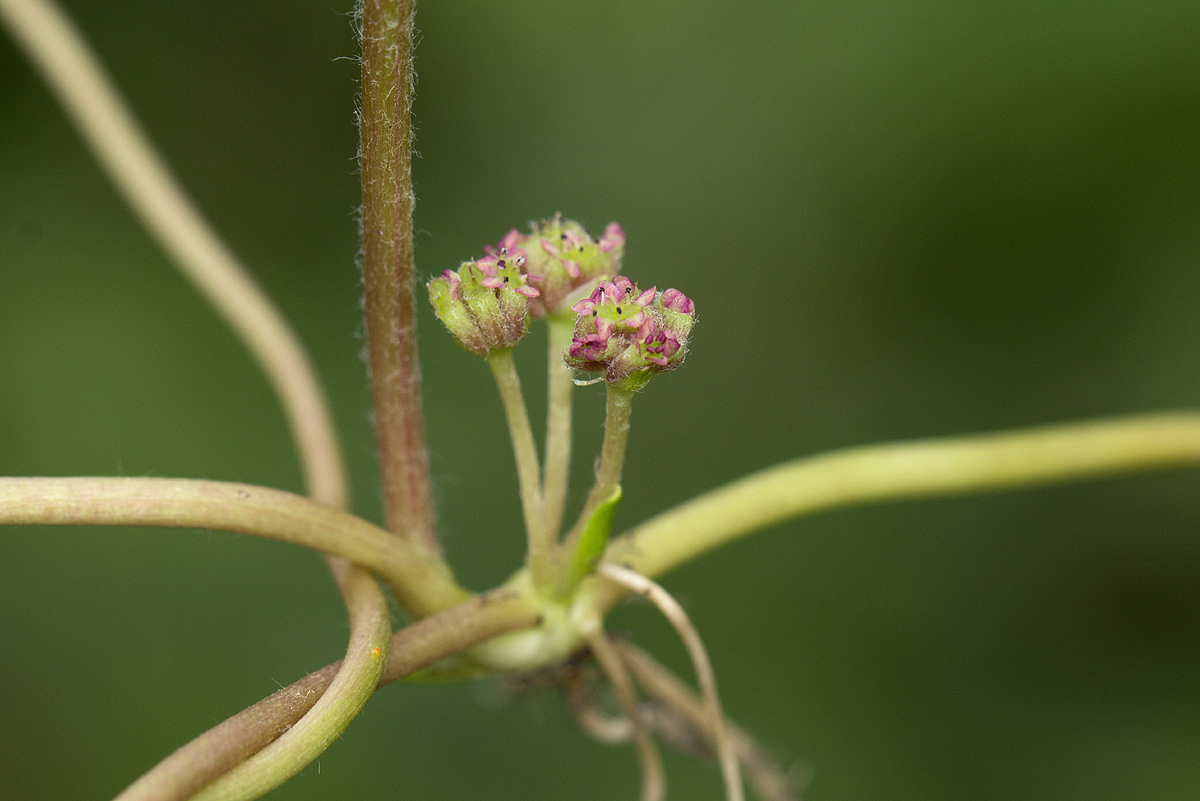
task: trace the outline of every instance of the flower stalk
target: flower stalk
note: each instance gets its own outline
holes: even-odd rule
[[[546,588],[552,580],[550,562],[555,542],[553,535],[544,526],[540,473],[537,450],[511,348],[489,352],[487,362],[493,373],[502,399],[515,456],[520,495],[528,546],[527,559],[535,587]]]
[[[572,446],[572,421],[574,384],[571,370],[563,363],[563,355],[573,339],[574,317],[553,316],[547,317],[548,331],[547,398],[548,397],[543,484],[544,529],[556,540],[560,532],[569,485],[570,462]]]
[[[632,404],[635,392],[612,384],[606,384],[606,405],[605,430],[600,459],[593,484],[578,520],[563,547],[569,554],[575,551],[583,529],[601,503],[612,496],[619,486],[622,472],[630,427]]]

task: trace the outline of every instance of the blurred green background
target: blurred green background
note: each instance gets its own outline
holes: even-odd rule
[[[527,3],[426,3],[419,11],[418,265],[424,276],[457,264],[516,224],[560,210],[597,230],[614,218],[628,231],[627,273],[643,283],[679,287],[696,299],[701,320],[686,368],[654,383],[637,402],[620,527],[756,468],[837,446],[1197,405],[1200,390],[1200,3],[1176,2],[683,2]],[[812,779],[808,799],[1196,799],[1200,790],[1200,474],[1193,470],[975,498],[889,505],[831,513],[765,531],[668,576],[707,638],[729,713]],[[299,488],[299,474],[279,411],[252,363],[127,212],[10,40],[0,39],[0,474],[192,476]],[[298,548],[206,531],[23,528],[0,530],[0,799],[106,799],[189,737],[342,653],[348,629],[321,559]],[[185,184],[298,328],[329,385],[353,470],[357,511],[379,518],[358,305],[353,34],[346,7],[331,2],[184,3],[108,0],[67,3]],[[588,742],[551,691],[515,698],[484,685],[388,688],[323,758],[271,798],[634,799],[639,781],[633,753]],[[421,302],[428,427],[445,548],[467,583],[480,589],[502,580],[521,560],[520,517],[502,415],[484,366],[451,343]],[[683,649],[645,606],[626,606],[612,622],[684,672]],[[711,765],[668,759],[672,799],[719,799],[720,783]],[[577,486],[586,478],[600,433],[602,390],[579,390]],[[541,349],[522,348],[534,410],[541,409]]]

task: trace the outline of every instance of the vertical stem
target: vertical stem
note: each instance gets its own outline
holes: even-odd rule
[[[579,518],[572,531],[567,548],[568,552],[572,551],[580,533],[590,517],[600,503],[609,498],[620,481],[630,425],[631,409],[634,392],[607,384],[605,432],[600,461],[595,480]]]
[[[362,86],[360,120],[360,159],[363,199],[362,224],[366,330],[376,432],[382,476],[384,507],[389,529],[437,550],[422,409],[420,377],[416,346],[412,220],[414,201],[411,182],[411,110],[413,95],[413,0],[365,0],[362,7]]]
[[[535,586],[546,587],[549,579],[548,564],[554,542],[543,526],[542,502],[537,451],[511,348],[492,352],[486,357],[496,379],[503,403],[513,445],[528,543],[528,562]]]
[[[574,331],[574,320],[548,317],[549,340],[548,355],[548,397],[547,430],[543,476],[544,527],[548,537],[556,541],[560,531],[569,482],[571,448],[573,383],[572,372],[563,362],[563,352],[571,342]]]

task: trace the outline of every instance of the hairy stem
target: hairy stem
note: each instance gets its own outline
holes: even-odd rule
[[[1032,428],[1006,432],[857,447],[799,459],[755,473],[700,496],[639,525],[610,543],[606,558],[653,577],[732,540],[781,521],[827,509],[877,501],[953,495],[1056,483],[1094,477],[1200,463],[1200,413],[1176,412]],[[625,593],[612,585],[597,587],[597,596],[587,602],[606,610]]]
[[[123,792],[115,801],[182,801],[267,746],[295,725],[326,693],[343,663],[336,662],[303,678],[232,717],[178,749]],[[379,688],[492,637],[538,624],[537,612],[521,599],[494,594],[472,599],[452,609],[430,616],[391,635],[386,662],[378,681]]]
[[[549,337],[547,373],[548,390],[547,433],[545,444],[545,460],[543,470],[543,485],[544,528],[551,540],[558,541],[569,484],[570,462],[572,439],[572,406],[574,385],[572,379],[572,371],[563,363],[563,353],[570,344],[574,333],[574,319],[547,317]]]
[[[413,2],[409,0],[365,0],[362,5],[362,86],[360,115],[360,164],[362,180],[362,209],[364,310],[376,434],[381,468],[384,505],[388,528],[437,552],[417,352],[412,219],[414,203],[411,176],[411,111],[414,84],[413,61]]]
[[[554,543],[552,536],[543,526],[542,499],[537,451],[511,348],[491,352],[486,359],[494,375],[502,399],[514,451],[523,513],[528,543],[528,561],[535,587],[544,588],[549,580],[549,561]]]
[[[336,554],[371,570],[389,582],[402,606],[417,617],[452,607],[470,596],[455,583],[447,568],[419,546],[398,539],[363,519],[287,492],[252,485],[184,479],[132,478],[0,478],[0,524],[52,525],[132,525],[216,529],[273,539]]]

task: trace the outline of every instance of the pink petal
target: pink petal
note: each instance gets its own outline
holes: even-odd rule
[[[501,248],[512,249],[520,243],[522,236],[516,228],[512,228],[500,241]]]
[[[562,263],[566,271],[571,278],[579,278],[581,274],[579,262],[569,260],[563,260]]]
[[[682,314],[693,314],[695,310],[694,302],[677,289],[669,288],[662,293],[661,300],[664,307]]]
[[[599,247],[601,252],[610,252],[625,242],[625,233],[619,224],[615,222],[610,222],[606,228],[603,235],[599,241]]]

